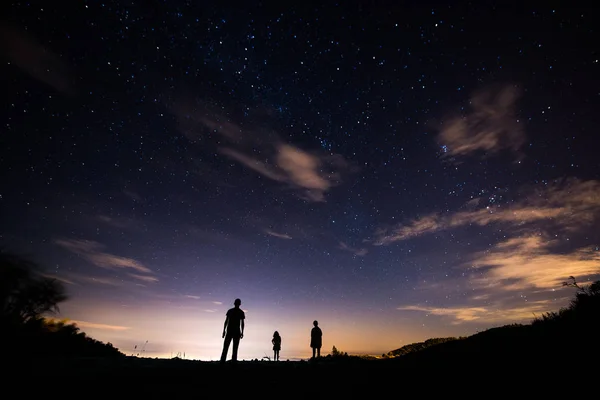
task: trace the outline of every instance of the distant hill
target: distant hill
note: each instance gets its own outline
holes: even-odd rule
[[[388,357],[393,357],[402,356],[411,353],[423,350],[426,348],[433,346],[451,341],[460,340],[465,339],[461,337],[459,338],[453,337],[449,337],[445,338],[435,338],[429,339],[423,342],[419,342],[406,345],[398,349],[393,350],[384,355]]]
[[[485,365],[491,363],[523,363],[556,362],[560,360],[575,360],[593,359],[600,354],[600,280],[584,288],[579,286],[574,281],[569,285],[577,288],[576,295],[569,306],[558,311],[545,314],[528,324],[515,324],[494,328],[463,338],[439,338],[409,345],[387,353],[395,357],[388,362],[405,363],[412,366],[423,365],[442,365],[450,367],[467,363]]]

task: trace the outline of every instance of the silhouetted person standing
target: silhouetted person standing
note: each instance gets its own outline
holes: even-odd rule
[[[315,320],[313,323],[314,326],[311,331],[311,341],[310,345],[312,349],[312,357],[314,360],[315,356],[315,352],[318,358],[319,356],[320,358],[320,350],[322,346],[322,332],[320,328],[318,326],[318,321]]]
[[[278,361],[279,359],[279,353],[281,348],[281,344],[282,340],[280,335],[277,330],[276,332],[275,330],[272,340],[274,355],[274,361]]]
[[[233,340],[232,361],[237,361],[237,356],[240,339],[242,339],[245,325],[245,313],[240,309],[241,301],[240,299],[235,299],[234,304],[234,308],[229,309],[226,314],[226,319],[224,323],[224,327],[222,336],[225,340],[224,341],[223,349],[221,357],[221,362],[225,362],[231,341]]]

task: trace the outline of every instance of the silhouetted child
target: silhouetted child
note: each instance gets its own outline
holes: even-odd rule
[[[312,356],[313,360],[315,357],[315,353],[316,351],[317,357],[320,357],[320,351],[322,344],[322,332],[320,328],[318,326],[318,321],[315,320],[313,323],[314,326],[311,331],[311,341],[310,346],[312,349]]]
[[[281,344],[282,340],[280,335],[279,335],[278,331],[275,331],[273,335],[272,341],[274,354],[274,361],[279,361],[279,353],[281,348]]]

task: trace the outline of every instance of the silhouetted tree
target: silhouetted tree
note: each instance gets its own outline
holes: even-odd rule
[[[45,314],[59,312],[58,304],[67,299],[63,285],[56,280],[43,276],[41,271],[36,264],[23,258],[0,251],[0,325],[1,333],[6,340],[2,341],[6,347],[2,353],[11,356],[33,356],[37,357],[46,356],[124,356],[111,343],[106,344],[86,336],[75,324],[70,324],[63,320],[57,321],[44,318]]]
[[[13,324],[21,324],[35,318],[39,318],[46,313],[59,311],[57,304],[67,299],[63,285],[56,280],[45,277],[41,274],[37,265],[32,262],[11,254],[0,252],[0,318],[4,323]]]

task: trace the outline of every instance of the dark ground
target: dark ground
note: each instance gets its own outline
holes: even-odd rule
[[[83,397],[97,398],[101,396],[147,398],[179,398],[217,396],[227,398],[265,397],[280,398],[334,398],[427,397],[450,396],[495,398],[508,396],[520,398],[528,393],[536,397],[549,394],[556,396],[562,391],[581,390],[594,385],[590,377],[598,372],[598,362],[592,362],[589,368],[586,363],[577,362],[578,357],[550,355],[541,359],[538,355],[522,355],[522,359],[490,359],[471,354],[461,359],[450,357],[434,363],[426,359],[422,362],[411,358],[383,360],[341,359],[322,359],[316,362],[298,361],[269,362],[265,361],[242,361],[237,364],[183,360],[125,358],[117,359],[96,358],[28,360],[14,361],[8,373],[8,382],[33,382],[25,387],[31,396],[37,390],[46,391],[50,388],[73,390]]]

